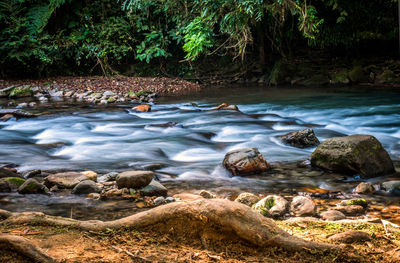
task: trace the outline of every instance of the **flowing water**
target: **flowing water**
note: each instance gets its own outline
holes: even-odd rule
[[[255,192],[269,191],[276,192],[304,187],[314,187],[347,191],[354,187],[354,178],[350,178],[297,168],[293,163],[307,159],[314,149],[299,149],[282,144],[277,137],[291,131],[311,127],[321,141],[331,137],[353,134],[370,134],[378,138],[394,160],[400,160],[400,90],[371,89],[367,91],[360,87],[349,89],[317,89],[242,87],[214,88],[193,96],[176,99],[162,98],[153,106],[151,112],[139,113],[132,111],[130,105],[102,107],[76,105],[68,107],[57,105],[39,108],[39,112],[49,113],[36,118],[15,120],[0,123],[0,163],[16,163],[20,172],[34,169],[51,170],[93,170],[100,173],[155,166],[158,178],[175,192],[186,190],[208,188],[220,192],[248,190]],[[227,151],[244,147],[257,147],[269,162],[277,164],[276,168],[269,176],[248,178],[232,177],[222,168],[221,163]],[[238,105],[240,112],[226,111],[208,111],[222,102]],[[30,197],[30,202],[43,205],[44,211],[49,205],[47,197]],[[15,197],[5,203],[15,210],[19,202],[28,202],[27,198]],[[67,202],[68,197],[59,197],[62,203]]]

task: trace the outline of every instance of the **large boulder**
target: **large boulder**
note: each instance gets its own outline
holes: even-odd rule
[[[353,175],[358,174],[363,178],[367,178],[390,174],[395,172],[393,164],[388,154],[381,144],[375,137],[368,135],[350,135],[352,136],[339,137],[328,139],[321,143],[311,155],[311,164],[316,167],[336,172]]]
[[[118,188],[128,188],[139,189],[144,187],[150,184],[151,181],[153,180],[154,174],[152,171],[128,171],[120,173],[116,178],[116,181]]]
[[[101,189],[94,181],[90,180],[86,180],[79,183],[75,186],[71,192],[73,194],[79,195],[81,194],[100,193],[101,191]]]
[[[32,178],[31,178],[27,180],[18,188],[18,193],[23,194],[47,194],[49,193],[49,189],[44,185]]]
[[[60,188],[65,188],[70,189],[74,188],[77,184],[85,180],[91,179],[87,176],[78,172],[65,172],[63,173],[51,174],[45,178],[45,185],[49,187],[56,186]]]
[[[295,147],[302,148],[306,148],[316,146],[320,143],[318,139],[315,135],[313,130],[309,128],[298,131],[294,131],[281,136],[281,140],[285,143]]]
[[[253,174],[262,173],[270,169],[270,165],[267,162],[263,156],[258,150],[257,148],[244,148],[242,149],[234,150],[227,153],[223,161],[223,166],[228,170],[235,176],[239,176]]]

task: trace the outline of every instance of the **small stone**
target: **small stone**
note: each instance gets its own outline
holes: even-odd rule
[[[162,184],[158,182],[153,179],[148,185],[141,189],[140,190],[140,194],[143,196],[167,196],[167,194],[168,190]]]
[[[105,91],[103,94],[104,97],[108,97],[115,96],[115,93],[111,91]]]
[[[375,189],[372,184],[365,182],[361,182],[363,183],[358,184],[356,188],[355,188],[353,192],[359,194],[373,194],[375,191]]]
[[[99,200],[101,196],[99,193],[89,193],[87,197],[92,199]]]
[[[31,178],[41,174],[41,170],[37,169],[38,170],[33,170],[29,171],[22,175],[26,178]]]
[[[253,209],[260,213],[261,214],[268,217],[275,217],[275,218],[283,216],[286,212],[288,207],[288,201],[282,197],[277,195],[269,195],[258,202],[254,205]]]
[[[316,207],[314,202],[309,198],[302,196],[297,196],[293,198],[293,199],[290,206],[290,210],[292,215],[297,217],[314,216],[316,211]]]
[[[238,202],[244,204],[250,207],[251,207],[259,201],[260,201],[260,198],[257,196],[251,193],[248,193],[244,192],[246,193],[242,193],[233,201]]]
[[[317,146],[320,143],[318,139],[315,135],[313,130],[308,128],[309,129],[305,129],[298,131],[294,131],[281,136],[281,140],[285,143],[295,147],[301,148],[305,148]]]
[[[161,196],[159,197],[157,197],[156,200],[155,198],[153,202],[155,203],[153,204],[157,206],[160,205],[165,202],[165,198]]]
[[[98,103],[102,105],[107,105],[108,103],[108,101],[106,100],[102,100]]]
[[[216,196],[208,191],[204,190],[201,190],[200,194],[199,195],[206,199],[211,199],[216,198]]]
[[[119,189],[120,188],[129,188],[138,189],[142,188],[146,186],[153,180],[154,174],[153,172],[149,171],[127,171],[117,175],[116,181]]]
[[[371,236],[368,233],[360,231],[358,231],[351,230],[331,236],[328,240],[335,242],[348,244],[362,242],[369,241],[371,240]]]
[[[327,210],[329,211],[322,212],[320,215],[322,219],[329,221],[335,221],[345,219],[346,217],[343,213],[337,210]]]
[[[31,178],[27,180],[18,188],[18,193],[23,194],[47,194],[49,193],[49,189],[45,186],[34,179],[32,178]]]
[[[332,208],[333,209],[339,211],[348,216],[355,216],[359,215],[364,214],[365,210],[364,207],[363,207],[359,205],[347,205],[345,206],[340,206]]]
[[[151,105],[145,104],[141,105],[140,105],[133,108],[132,109],[139,112],[150,112],[151,110]]]
[[[18,104],[16,108],[24,108],[28,107],[28,103],[22,103]]]
[[[166,204],[167,203],[175,202],[177,200],[175,198],[171,197],[167,197],[165,200]]]
[[[98,177],[97,181],[100,182],[106,182],[115,181],[118,174],[117,172],[111,172],[109,173],[108,173]]]
[[[239,111],[239,107],[238,109],[237,105],[230,105],[226,103],[224,103],[220,104],[220,105],[216,107],[211,109],[212,110],[228,110]]]
[[[31,102],[27,105],[30,107],[34,107],[37,106],[37,103],[35,102]]]
[[[15,117],[13,116],[15,115],[10,114],[7,114],[3,115],[0,119],[0,121],[4,121],[4,122],[9,120]]]
[[[96,183],[91,180],[86,180],[79,183],[75,186],[71,192],[72,194],[76,194],[78,195],[83,194],[96,193],[100,193],[101,191],[101,189]]]
[[[80,173],[86,176],[91,180],[95,182],[97,181],[98,174],[96,172],[92,171],[85,171]]]
[[[39,97],[39,102],[42,103],[47,103],[48,102],[48,98],[47,98],[43,96],[44,97]]]
[[[50,175],[45,178],[45,182],[46,186],[51,187],[56,184],[59,188],[64,188],[71,189],[75,187],[76,185],[82,181],[90,179],[89,178],[89,177],[81,173],[75,172],[64,172],[66,173],[62,173],[52,174]]]
[[[58,192],[60,190],[57,185],[55,185],[50,188],[50,192]]]

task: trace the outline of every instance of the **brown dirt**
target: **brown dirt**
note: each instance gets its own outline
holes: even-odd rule
[[[384,230],[380,225],[363,226],[363,231],[375,234],[371,242],[349,245],[342,254],[317,253],[312,251],[290,252],[274,247],[257,247],[236,238],[232,235],[209,232],[206,238],[193,235],[193,228],[189,225],[177,225],[177,228],[187,229],[188,235],[176,235],[174,228],[167,222],[139,230],[132,230],[80,231],[72,228],[44,226],[0,226],[0,232],[23,236],[54,258],[64,262],[210,262],[322,262],[397,262],[393,254],[398,253],[399,247],[399,233],[386,236]],[[328,225],[320,223],[290,223],[278,222],[281,226],[295,235],[309,240],[327,242],[327,238],[334,233],[342,232],[348,229],[362,228],[356,225]],[[22,257],[10,251],[0,250],[0,262],[29,262]],[[169,226],[169,233],[165,233],[165,226]]]
[[[4,88],[13,85],[24,85],[26,84],[38,86],[47,86],[51,88],[66,89],[82,92],[89,90],[96,92],[108,90],[118,93],[136,92],[142,90],[147,90],[163,96],[177,96],[198,91],[201,89],[200,85],[177,78],[153,77],[137,77],[115,76],[111,77],[95,76],[91,76],[89,77],[58,77],[45,79],[31,80],[0,80],[0,88]]]

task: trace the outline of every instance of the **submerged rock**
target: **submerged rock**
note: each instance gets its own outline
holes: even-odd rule
[[[117,175],[116,182],[119,188],[128,188],[139,189],[144,187],[148,185],[153,180],[154,174],[152,171],[127,171],[121,173]]]
[[[316,146],[320,143],[318,139],[315,135],[313,130],[308,128],[309,129],[305,129],[298,131],[294,131],[281,136],[281,140],[285,143],[295,147],[302,148],[306,148]]]
[[[260,198],[257,196],[251,193],[242,193],[233,201],[238,202],[244,204],[250,207],[251,207],[259,201],[260,201]]]
[[[79,183],[75,186],[71,192],[73,194],[79,195],[81,194],[100,193],[101,191],[101,189],[94,181],[90,180],[86,180]]]
[[[44,185],[32,178],[31,178],[27,180],[18,188],[18,193],[23,194],[47,194],[49,193],[49,189]]]
[[[328,170],[353,175],[358,174],[364,178],[374,177],[393,173],[395,172],[393,164],[388,154],[381,144],[375,137],[368,135],[350,135],[352,136],[339,137],[328,139],[321,143],[311,155],[311,165]]]
[[[151,105],[145,104],[141,105],[131,108],[134,110],[140,112],[150,112],[151,110]]]
[[[223,103],[218,106],[210,110],[228,110],[239,111],[239,107],[238,109],[237,105],[230,105],[226,103]]]
[[[297,217],[314,216],[316,212],[316,206],[314,202],[309,198],[302,196],[297,196],[293,198],[293,199],[290,206],[290,211],[292,215]]]
[[[240,176],[253,174],[262,173],[270,169],[270,165],[267,162],[263,156],[258,150],[257,148],[244,148],[242,149],[234,150],[227,153],[223,161],[223,166],[235,176]]]
[[[262,199],[253,206],[253,209],[260,213],[261,214],[268,217],[279,217],[283,216],[286,212],[288,207],[288,201],[282,197],[277,195],[270,195]]]
[[[0,116],[3,116],[8,114],[18,118],[29,118],[34,117],[37,115],[18,109],[0,109]]]
[[[167,188],[157,181],[156,181],[153,179],[148,185],[141,189],[140,190],[140,194],[143,196],[167,196],[168,191]]]
[[[80,173],[76,172],[66,172],[62,173],[52,174],[45,178],[45,184],[47,187],[51,187],[55,185],[61,188],[73,189],[76,185],[82,181],[91,179],[89,177]]]

